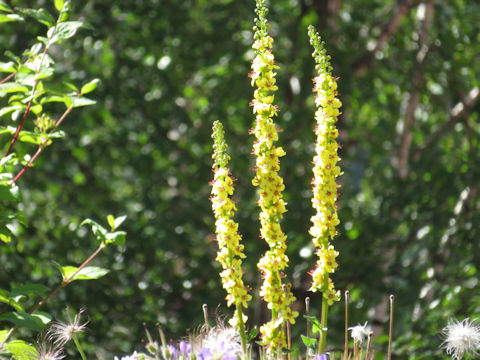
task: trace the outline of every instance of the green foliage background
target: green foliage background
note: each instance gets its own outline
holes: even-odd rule
[[[66,288],[45,307],[58,315],[67,303],[73,308],[86,307],[90,318],[89,332],[90,352],[102,358],[139,349],[145,322],[151,329],[158,322],[170,337],[177,338],[202,323],[201,304],[206,303],[220,314],[228,314],[215,259],[216,246],[209,200],[211,173],[211,125],[217,118],[225,124],[233,174],[237,179],[238,219],[248,255],[246,280],[254,288],[260,283],[255,264],[266,247],[259,238],[252,175],[251,137],[247,134],[254,118],[248,105],[253,93],[249,82],[254,1],[210,0],[127,0],[119,2],[92,0],[73,3],[73,15],[91,24],[69,42],[51,49],[63,75],[78,83],[97,77],[103,81],[94,94],[98,105],[73,112],[62,126],[68,136],[47,149],[20,182],[28,224],[10,244],[0,244],[0,287],[8,288],[9,283],[39,282],[54,287],[61,279],[51,260],[64,264],[79,264],[96,246],[79,223],[85,218],[104,219],[108,213],[129,215],[123,228],[128,234],[126,250],[110,247],[94,263],[114,270],[106,277]],[[281,172],[285,179],[288,208],[283,225],[289,240],[290,276],[300,310],[305,296],[311,296],[313,313],[320,311],[320,296],[307,293],[314,254],[310,256],[310,188],[314,135],[312,82],[313,66],[306,30],[310,23],[319,27],[339,82],[343,113],[339,123],[343,174],[339,211],[341,222],[336,247],[340,252],[336,285],[352,293],[352,324],[369,320],[377,331],[387,334],[387,314],[383,306],[392,292],[396,297],[394,358],[426,359],[440,356],[438,333],[450,317],[480,317],[480,299],[478,292],[480,180],[480,133],[478,95],[480,67],[480,3],[473,1],[451,0],[346,1],[336,0],[271,0],[270,13],[278,71],[281,143],[288,155],[282,159]],[[1,24],[0,49],[21,53],[45,27],[33,22]],[[329,345],[342,344],[343,302],[330,310]],[[266,314],[258,298],[251,306],[251,324],[259,323]],[[10,1],[9,5],[53,8],[49,1]],[[377,337],[378,352],[385,348],[385,335]],[[409,149],[405,167],[400,149]],[[303,322],[300,318],[295,334],[301,332]]]

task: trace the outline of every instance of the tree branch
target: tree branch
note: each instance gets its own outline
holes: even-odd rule
[[[399,0],[395,9],[389,22],[385,24],[382,28],[381,34],[373,50],[371,51],[367,51],[359,56],[353,62],[353,71],[355,75],[359,75],[363,74],[373,61],[375,53],[383,49],[384,46],[397,31],[403,18],[416,3],[414,0]]]
[[[428,0],[425,11],[421,32],[419,35],[419,49],[416,58],[416,66],[412,82],[413,83],[411,92],[407,107],[402,129],[400,149],[398,155],[398,171],[401,178],[405,178],[408,173],[408,163],[409,155],[412,139],[412,134],[411,129],[414,123],[415,113],[419,103],[420,97],[420,92],[424,79],[423,67],[426,56],[429,50],[429,37],[428,33],[433,19],[434,5],[435,0]]]

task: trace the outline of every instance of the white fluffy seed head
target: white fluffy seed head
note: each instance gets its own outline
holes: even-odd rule
[[[444,338],[441,348],[445,349],[447,353],[452,359],[459,360],[466,354],[477,355],[480,348],[480,327],[468,318],[467,318],[460,322],[456,320],[450,320],[447,326],[441,331]]]
[[[370,330],[367,326],[367,322],[366,321],[364,325],[357,325],[353,327],[350,327],[347,329],[351,331],[351,335],[355,343],[359,345],[363,344],[368,336],[370,332]]]

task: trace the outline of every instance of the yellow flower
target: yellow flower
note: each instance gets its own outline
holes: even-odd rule
[[[311,219],[313,225],[309,230],[313,238],[313,242],[317,249],[316,254],[318,258],[315,269],[311,272],[312,278],[311,291],[321,291],[329,306],[339,299],[339,292],[334,289],[334,284],[329,277],[338,266],[336,259],[338,253],[330,242],[337,233],[336,227],[339,223],[336,206],[337,196],[337,189],[336,178],[341,174],[341,170],[336,164],[340,159],[337,154],[338,146],[336,139],[339,133],[335,125],[340,114],[341,101],[337,97],[338,93],[336,80],[331,74],[329,59],[318,35],[312,27],[309,31],[311,42],[314,47],[313,57],[315,58],[317,75],[314,79],[315,102],[317,107],[315,117],[317,124],[315,131],[316,141],[313,173],[314,177],[312,182],[313,190],[312,205],[317,212]]]
[[[226,300],[228,306],[236,305],[235,317],[242,318],[244,323],[247,319],[245,315],[238,313],[242,306],[247,308],[247,303],[251,298],[242,279],[243,272],[241,259],[246,257],[243,253],[243,245],[240,244],[241,236],[238,232],[238,224],[232,219],[236,210],[236,206],[230,197],[234,193],[233,180],[227,166],[229,157],[226,151],[227,146],[224,139],[223,127],[219,121],[215,121],[213,126],[214,150],[213,158],[214,160],[213,168],[214,174],[214,179],[212,183],[212,193],[211,202],[216,221],[215,223],[217,239],[219,249],[216,259],[221,265],[223,270],[220,274],[223,286],[227,292]],[[234,323],[238,325],[240,330],[239,320],[235,318]]]
[[[277,116],[277,107],[273,104],[274,100],[273,92],[277,90],[275,77],[277,68],[272,50],[273,38],[268,35],[268,24],[266,18],[267,11],[263,0],[257,0],[257,6],[256,11],[258,18],[256,22],[253,48],[256,54],[252,64],[251,80],[252,85],[257,87],[254,92],[254,98],[251,103],[256,118],[254,127],[251,131],[256,137],[252,152],[256,157],[255,176],[252,181],[253,186],[259,186],[258,193],[259,197],[258,202],[261,211],[259,217],[261,227],[260,231],[261,237],[269,244],[269,249],[259,261],[257,265],[263,277],[263,282],[260,293],[272,313],[272,320],[261,327],[262,339],[266,346],[268,355],[274,355],[278,349],[285,346],[284,325],[286,321],[293,323],[295,318],[298,314],[290,309],[290,305],[295,299],[290,290],[290,284],[283,284],[283,271],[288,265],[288,258],[286,254],[286,237],[281,228],[280,223],[286,208],[282,195],[284,188],[283,180],[278,174],[280,167],[279,158],[285,155],[285,151],[281,147],[277,147],[273,144],[278,140],[278,132],[272,117]]]

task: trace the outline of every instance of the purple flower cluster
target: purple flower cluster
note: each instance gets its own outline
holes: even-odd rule
[[[166,356],[168,360],[189,360],[193,359],[204,360],[237,360],[239,356],[238,348],[234,346],[233,347],[231,342],[223,340],[217,341],[214,347],[209,344],[204,345],[196,351],[192,351],[192,347],[190,343],[183,340],[179,342],[178,346],[170,345],[167,346],[167,352]]]

